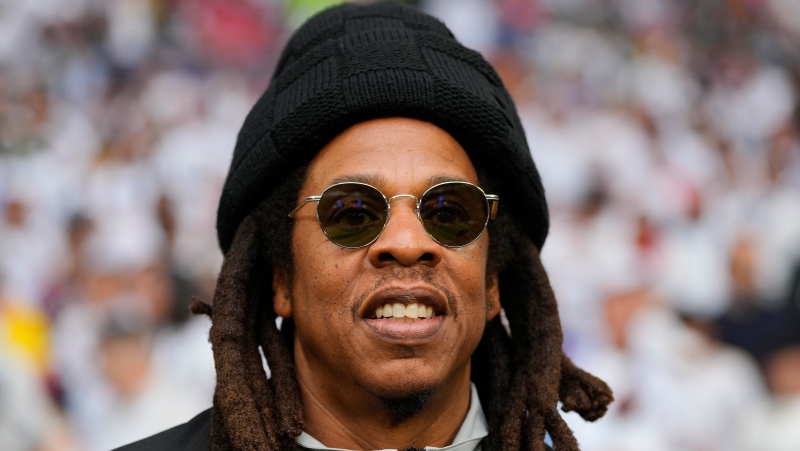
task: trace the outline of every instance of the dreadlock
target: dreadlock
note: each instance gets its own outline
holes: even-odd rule
[[[210,335],[217,373],[217,384],[212,411],[211,440],[213,451],[244,450],[287,450],[296,448],[295,438],[303,431],[302,403],[293,363],[292,348],[294,326],[291,319],[284,320],[279,331],[276,325],[271,288],[273,271],[293,272],[291,252],[291,223],[285,216],[292,209],[304,179],[305,167],[296,170],[241,223],[224,261],[213,300],[213,307],[196,300],[192,305],[192,312],[209,314],[213,321]],[[590,422],[602,416],[613,398],[605,383],[575,366],[561,350],[562,336],[556,301],[536,247],[510,215],[501,215],[488,227],[491,238],[488,272],[496,276],[509,329],[504,326],[499,315],[487,324],[484,334],[472,358],[472,377],[485,410],[489,432],[484,448],[493,451],[529,450],[544,451],[544,433],[549,433],[557,451],[579,450],[578,443],[557,410],[559,400],[564,411],[574,411]],[[259,347],[269,363],[270,378],[263,369]],[[482,176],[484,186],[492,180]]]

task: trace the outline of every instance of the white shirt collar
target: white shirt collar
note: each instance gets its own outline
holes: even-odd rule
[[[470,399],[470,407],[464,420],[451,445],[442,448],[430,447],[425,447],[429,451],[480,451],[480,443],[484,437],[488,436],[487,422],[474,384],[471,384]],[[304,431],[297,439],[298,445],[309,450],[328,451],[351,451],[335,448],[329,448]],[[384,451],[395,451],[393,450],[381,450]]]

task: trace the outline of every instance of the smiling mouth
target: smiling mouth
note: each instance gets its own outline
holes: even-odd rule
[[[447,305],[442,295],[436,291],[425,287],[403,288],[396,287],[382,290],[370,297],[363,310],[362,317],[370,330],[381,338],[396,341],[417,341],[431,338],[437,334],[442,326],[446,317]]]

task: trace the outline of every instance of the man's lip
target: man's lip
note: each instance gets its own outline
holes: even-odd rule
[[[425,286],[403,287],[394,286],[379,290],[368,297],[361,307],[359,314],[360,317],[367,319],[373,318],[376,310],[386,304],[391,304],[400,303],[406,305],[414,303],[420,303],[433,308],[434,314],[438,316],[447,314],[447,304],[443,295],[439,291]]]
[[[428,339],[436,335],[441,328],[444,321],[445,316],[438,316],[421,320],[413,323],[397,322],[390,319],[369,319],[365,320],[367,327],[374,333],[382,338],[394,341],[411,341],[411,342]]]

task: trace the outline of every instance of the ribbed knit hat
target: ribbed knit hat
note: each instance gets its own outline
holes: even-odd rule
[[[417,10],[397,3],[378,3],[369,5],[343,4],[324,11],[312,18],[296,31],[285,48],[269,86],[248,115],[238,136],[231,166],[221,195],[217,219],[218,236],[223,252],[227,252],[240,223],[265,195],[284,182],[284,177],[294,169],[306,164],[335,136],[356,123],[375,118],[400,116],[429,121],[447,131],[463,146],[476,167],[481,167],[503,183],[497,192],[501,197],[500,212],[517,218],[538,248],[543,245],[549,226],[548,211],[540,178],[531,157],[523,130],[512,99],[496,73],[480,54],[461,45],[440,21]]]

